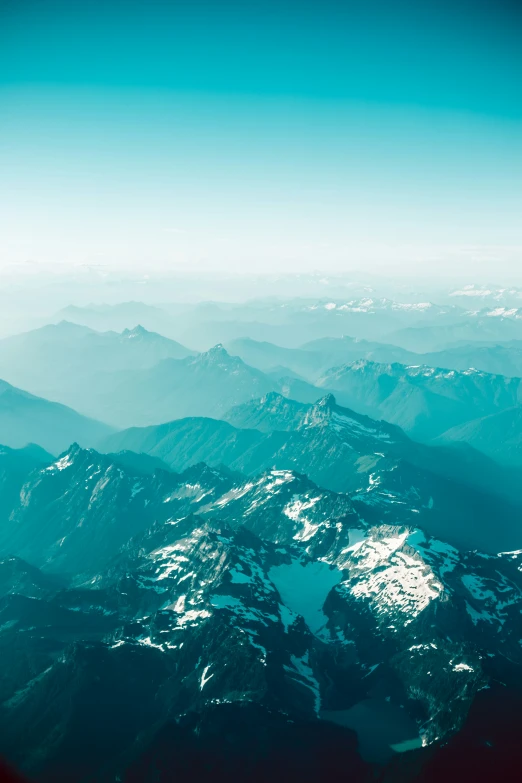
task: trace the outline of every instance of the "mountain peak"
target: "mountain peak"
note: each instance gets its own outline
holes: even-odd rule
[[[355,360],[347,365],[353,370],[365,370],[368,368],[372,368],[378,364],[373,361],[366,358],[361,358]]]
[[[46,474],[50,473],[55,474],[64,470],[78,463],[79,456],[87,451],[83,449],[75,442],[50,465],[44,469]]]
[[[261,397],[259,401],[261,405],[269,405],[280,404],[284,400],[286,400],[286,398],[278,392],[274,391],[270,391]]]
[[[308,427],[325,426],[330,424],[333,412],[337,405],[336,400],[333,394],[330,393],[319,399],[316,403],[309,407],[299,426],[304,428]]]
[[[215,355],[223,355],[229,356],[228,352],[227,352],[222,343],[218,343],[207,351],[206,354],[210,356]]]
[[[315,404],[317,406],[324,409],[332,409],[337,406],[336,398],[332,393],[328,393],[328,394],[318,400]]]
[[[124,329],[122,333],[122,337],[129,339],[147,337],[152,334],[152,333],[147,330],[140,324],[139,324],[132,329]]]
[[[72,459],[76,457],[80,454],[87,450],[82,448],[77,442],[73,442],[66,451],[64,451],[59,457],[66,457]]]
[[[243,364],[239,357],[233,357],[229,354],[221,343],[218,343],[207,351],[202,353],[195,357],[194,361],[209,365],[210,364],[226,362],[229,363],[233,362],[236,364]]]

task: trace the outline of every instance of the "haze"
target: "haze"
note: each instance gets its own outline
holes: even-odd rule
[[[0,4],[0,160],[4,197],[0,217],[0,263],[4,269],[15,266],[84,265],[144,273],[151,271],[282,272],[357,270],[428,275],[463,273],[486,278],[516,275],[521,265],[522,157],[522,50],[519,44],[520,14],[514,4],[441,3],[375,2],[362,10],[355,3],[138,3],[36,3],[26,1]]]

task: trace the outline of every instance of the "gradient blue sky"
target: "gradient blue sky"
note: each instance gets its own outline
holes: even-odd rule
[[[105,264],[128,268],[336,270],[353,268],[452,269],[457,265],[509,274],[522,264],[522,15],[516,3],[477,0],[324,2],[207,2],[0,0],[0,171],[3,195],[0,216],[0,264],[43,262]]]

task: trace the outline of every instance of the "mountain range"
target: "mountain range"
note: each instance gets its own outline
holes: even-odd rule
[[[255,367],[218,345],[205,353],[193,355],[180,344],[139,327],[131,331],[99,333],[66,322],[0,341],[0,366],[9,379],[27,384],[23,387],[74,408],[85,416],[109,423],[112,427],[145,426],[188,416],[224,417],[230,408],[273,391],[309,404],[332,390],[342,405],[397,424],[413,437],[426,441],[453,430],[447,441],[472,441],[471,431],[459,426],[518,405],[520,380],[470,370],[452,371],[415,364],[386,363],[363,359],[346,364],[339,361],[360,352],[370,356],[402,355],[401,348],[351,339],[318,341],[298,350],[244,340],[232,345],[231,350],[242,353]],[[32,441],[57,454],[74,441],[92,446],[103,436],[99,425],[89,425],[100,434],[86,439],[81,429],[65,429],[65,436],[51,436],[33,423],[33,416],[43,415],[30,409],[28,394],[17,419],[11,418],[14,392],[6,386],[1,400],[12,406],[6,412],[13,429],[5,430],[4,443],[16,447]],[[41,400],[39,405],[52,413],[52,404]],[[22,391],[15,397],[21,405]],[[70,410],[69,417],[81,419]]]
[[[447,295],[447,304],[439,304],[413,296],[407,300],[376,296],[369,291],[369,295],[346,299],[334,298],[303,298],[296,296],[282,301],[274,298],[259,299],[246,302],[205,302],[152,306],[137,302],[95,306],[66,308],[57,317],[93,327],[98,330],[132,328],[139,324],[204,351],[218,342],[226,343],[247,338],[258,341],[269,341],[288,348],[295,348],[306,342],[322,338],[339,338],[348,334],[356,338],[396,344],[404,348],[420,352],[441,350],[458,341],[503,341],[522,338],[522,321],[518,307],[498,306],[497,302],[474,309],[469,309],[469,300],[456,305],[456,299]]]
[[[473,342],[455,343],[443,351],[418,353],[393,345],[344,336],[339,338],[325,338],[313,340],[297,348],[288,349],[266,342],[258,342],[248,339],[235,340],[225,345],[231,355],[238,355],[248,364],[267,373],[277,371],[280,375],[282,366],[313,383],[329,369],[361,360],[367,360],[382,364],[425,365],[429,367],[459,370],[477,369],[491,374],[512,377],[522,377],[522,341],[516,340],[501,342]]]
[[[506,696],[506,684],[514,695],[520,683],[519,609],[522,585],[518,553],[491,554],[459,548],[426,533],[415,514],[406,523],[401,503],[391,504],[386,520],[374,516],[375,505],[321,488],[305,476],[290,470],[271,470],[250,478],[198,464],[182,475],[126,467],[118,456],[73,447],[59,458],[27,470],[18,503],[3,524],[0,566],[0,647],[4,664],[0,684],[0,748],[29,774],[45,781],[171,780],[214,779],[224,772],[284,780],[299,775],[312,782],[346,767],[355,781],[416,779],[413,769],[445,768],[448,742],[457,755],[472,725],[471,747],[480,759],[484,743],[493,748],[488,757],[500,772],[513,751],[511,735],[499,733],[518,704]],[[370,446],[376,434],[357,432]]]
[[[239,356],[246,363],[269,374],[285,368],[311,382],[315,382],[327,370],[335,366],[364,358],[377,361],[390,362],[395,361],[407,363],[416,355],[403,349],[390,345],[347,337],[340,338],[326,338],[312,341],[297,348],[283,348],[268,342],[257,342],[251,339],[236,339],[224,345],[230,354]]]
[[[115,304],[91,304],[84,306],[69,305],[58,312],[53,320],[58,324],[64,321],[87,327],[94,331],[101,332],[114,331],[112,332],[132,331],[141,324],[149,331],[170,336],[170,329],[171,319],[169,313],[161,307],[137,301],[128,301]]]
[[[521,779],[520,741],[522,706],[522,493],[522,315],[519,289],[461,284],[429,293],[420,283],[311,275],[273,277],[273,291],[287,291],[283,300],[261,281],[257,300],[167,302],[169,295],[193,300],[197,285],[131,279],[123,295],[132,298],[137,284],[149,302],[83,305],[100,287],[87,289],[50,324],[0,341],[0,491],[0,779],[3,757],[36,783],[180,783],[202,781],[401,783]],[[229,277],[214,283],[231,300],[242,284]],[[37,305],[26,323],[38,323],[44,306]],[[98,279],[102,273],[88,269],[84,279]]]
[[[385,517],[395,505],[399,506],[404,519],[416,518],[434,535],[444,534],[451,543],[470,545],[471,539],[487,551],[496,545],[508,549],[518,541],[520,506],[519,482],[521,477],[517,469],[507,470],[469,447],[463,448],[427,446],[410,440],[400,428],[382,421],[377,421],[337,405],[331,394],[314,405],[300,405],[275,394],[268,394],[259,400],[243,405],[229,414],[235,425],[245,424],[250,427],[258,422],[263,429],[241,429],[227,422],[206,418],[186,418],[158,426],[128,429],[108,437],[99,447],[104,451],[115,452],[126,449],[159,457],[177,472],[201,461],[213,466],[224,464],[230,468],[252,475],[268,469],[295,470],[306,475],[318,484],[333,491],[349,493],[360,502],[374,507],[376,516]],[[491,526],[492,515],[498,520]]]
[[[180,358],[188,356],[192,353],[183,346],[158,334],[149,332],[139,326],[121,333],[112,332],[98,333],[86,327],[66,322],[49,325],[36,330],[0,340],[0,377],[33,393],[70,406],[89,416],[104,419],[99,414],[104,412],[95,403],[97,387],[103,387],[116,373],[132,369],[136,370],[150,368],[165,358]]]
[[[452,428],[474,419],[496,413],[519,404],[522,399],[522,381],[518,378],[508,378],[471,369],[462,371],[448,370],[421,365],[381,364],[365,360],[338,367],[334,367],[317,380],[317,386],[332,390],[341,404],[398,425],[412,436],[421,440],[429,440]]]
[[[0,341],[0,369],[11,382],[19,383],[30,391],[71,406],[83,414],[119,427],[157,423],[188,415],[220,415],[233,405],[273,390],[297,397],[308,402],[318,398],[322,393],[305,381],[290,376],[273,378],[247,365],[238,358],[230,356],[220,344],[202,354],[195,355],[176,342],[138,327],[131,331],[98,333],[84,327],[64,322]],[[66,445],[81,438],[71,438]]]

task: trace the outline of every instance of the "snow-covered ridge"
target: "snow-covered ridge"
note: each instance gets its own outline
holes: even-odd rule
[[[522,310],[519,308],[513,308],[499,307],[482,313],[487,317],[499,317],[514,318],[518,319],[522,318]]]
[[[478,286],[474,284],[470,284],[458,289],[450,292],[449,297],[464,297],[482,299],[490,298],[499,301],[509,299],[522,299],[522,290],[514,287],[510,288],[496,288],[484,286]]]
[[[366,297],[364,298],[350,300],[346,302],[336,301],[323,302],[305,306],[304,310],[313,311],[323,310],[340,313],[346,312],[361,313],[368,313],[385,310],[423,313],[428,311],[435,307],[439,310],[444,311],[444,309],[434,305],[430,302],[397,302],[385,298],[377,299]]]

